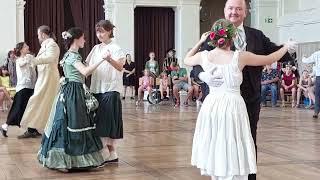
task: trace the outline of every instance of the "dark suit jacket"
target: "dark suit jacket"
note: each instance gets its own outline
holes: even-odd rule
[[[251,103],[255,102],[260,101],[261,83],[261,78],[262,66],[255,67],[253,66],[246,66],[243,70],[243,81],[241,87],[241,93],[246,103]],[[246,50],[255,54],[260,55],[267,55],[272,53],[276,51],[283,46],[277,46],[275,43],[271,42],[269,38],[264,35],[262,31],[252,28],[244,26],[246,36],[246,40],[247,44]],[[209,37],[206,42],[202,46],[199,51],[207,50],[211,50],[214,48],[208,45],[208,44]],[[293,60],[288,52],[280,61],[288,61]],[[198,66],[193,68],[197,71],[196,75],[203,71],[201,67]],[[236,48],[232,47],[232,51]]]

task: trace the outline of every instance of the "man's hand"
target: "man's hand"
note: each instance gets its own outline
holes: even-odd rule
[[[293,39],[291,37],[286,44],[285,42],[285,46],[289,47],[288,48],[288,52],[291,54],[295,53],[297,48],[298,48],[298,45],[296,41],[293,41]]]

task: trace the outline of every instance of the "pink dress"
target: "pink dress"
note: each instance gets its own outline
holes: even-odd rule
[[[142,83],[143,89],[145,89],[146,91],[147,87],[151,86],[150,77],[148,76],[143,76],[142,79]]]

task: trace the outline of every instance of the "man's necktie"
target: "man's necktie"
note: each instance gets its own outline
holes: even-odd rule
[[[235,37],[234,44],[237,50],[241,51],[245,51],[246,49],[247,44],[244,37],[244,33],[242,29],[238,29],[237,27],[236,39]]]

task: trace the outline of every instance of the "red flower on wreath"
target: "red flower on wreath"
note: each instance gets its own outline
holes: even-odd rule
[[[213,40],[214,39],[216,34],[213,32],[211,32],[210,35],[210,39]]]
[[[226,35],[226,31],[223,29],[221,29],[218,31],[221,36],[225,36]]]
[[[225,43],[225,39],[224,38],[220,38],[218,41],[218,42],[219,45],[223,45]]]

